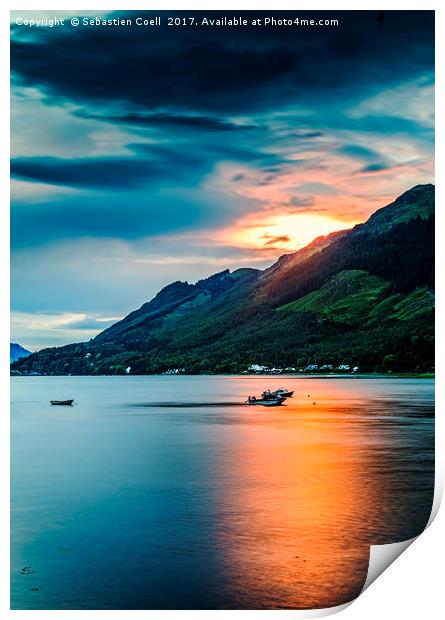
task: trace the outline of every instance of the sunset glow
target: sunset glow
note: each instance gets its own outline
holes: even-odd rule
[[[350,401],[354,394],[337,385],[326,387],[321,381],[313,380],[311,390],[320,395],[316,407],[302,399],[288,404],[285,416],[279,420],[263,419],[240,426],[237,431],[241,436],[228,459],[220,458],[221,476],[230,490],[220,499],[225,520],[222,537],[227,539],[227,532],[237,540],[243,541],[243,554],[238,546],[228,549],[229,574],[240,590],[250,592],[263,582],[272,599],[287,601],[291,608],[325,607],[342,603],[359,592],[366,578],[368,551],[367,529],[360,515],[375,516],[379,477],[372,478],[372,484],[363,485],[366,456],[358,447],[367,439],[362,435],[370,429],[359,426],[344,441],[345,427],[332,415],[337,403]],[[250,391],[255,392],[257,379],[250,379],[252,386]],[[267,548],[267,554],[259,555],[260,548]],[[237,507],[228,510],[227,505]]]
[[[248,226],[241,226],[233,232],[233,238],[235,242],[248,247],[270,249],[275,248],[292,251],[302,248],[318,236],[327,234],[354,226],[358,222],[352,221],[346,222],[324,215],[296,214],[285,214],[275,216],[263,224]]]

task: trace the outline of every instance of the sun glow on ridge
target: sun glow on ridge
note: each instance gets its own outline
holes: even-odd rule
[[[232,239],[244,247],[271,249],[276,248],[288,250],[296,250],[305,246],[317,237],[354,226],[358,222],[340,220],[326,215],[310,214],[286,214],[275,216],[262,223],[246,222],[232,232]]]

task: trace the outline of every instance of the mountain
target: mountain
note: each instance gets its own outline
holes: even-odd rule
[[[427,371],[434,366],[434,185],[418,185],[372,215],[366,222],[348,230],[321,237],[297,252],[283,256],[273,265],[263,271],[252,269],[226,270],[193,284],[177,281],[165,287],[151,300],[88,342],[43,350],[15,363],[13,367],[15,371],[57,374],[120,374],[130,366],[132,373],[149,374],[179,368],[191,373],[208,372],[242,372],[252,363],[283,367],[303,367],[309,364],[356,364],[362,371]]]
[[[32,354],[31,353],[31,352],[23,348],[20,344],[16,343],[10,343],[10,363],[14,362],[18,360],[26,357]]]
[[[178,319],[207,306],[218,299],[233,288],[241,289],[257,278],[261,271],[253,269],[240,269],[232,272],[226,270],[211,276],[194,284],[177,281],[167,286],[158,293],[153,300],[144,304],[141,308],[131,313],[122,320],[107,329],[96,337],[96,341],[101,341],[105,342],[128,333],[158,325],[161,321],[167,319],[171,322],[174,319]]]
[[[364,229],[375,234],[390,230],[396,224],[408,221],[418,216],[425,219],[434,214],[434,186],[430,184],[426,185],[418,185],[407,191],[399,197],[391,204],[376,211],[369,219],[364,226]]]

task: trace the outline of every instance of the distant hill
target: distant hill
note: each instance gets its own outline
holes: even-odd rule
[[[375,212],[366,222],[348,230],[321,237],[297,252],[282,256],[274,265],[263,271],[252,269],[226,270],[193,284],[178,281],[164,288],[152,299],[90,341],[41,351],[12,365],[16,371],[58,374],[121,374],[130,366],[132,373],[149,374],[179,368],[191,373],[208,372],[241,372],[253,363],[278,367],[303,367],[310,364],[354,365],[365,371],[428,371],[434,366],[434,185],[419,185],[407,191],[389,205]]]
[[[32,354],[31,353],[31,352],[25,349],[20,345],[17,343],[10,343],[10,363],[14,362],[22,358],[24,358]]]

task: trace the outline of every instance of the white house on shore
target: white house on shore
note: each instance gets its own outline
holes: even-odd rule
[[[249,371],[254,372],[265,372],[269,370],[269,367],[261,365],[255,364],[251,364],[248,369]]]

